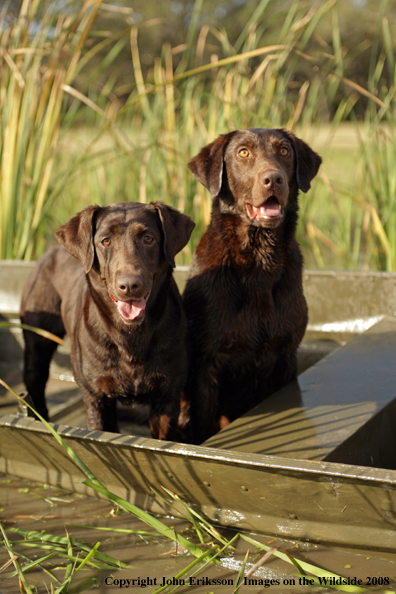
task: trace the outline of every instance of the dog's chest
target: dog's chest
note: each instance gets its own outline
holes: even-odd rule
[[[281,321],[277,316],[273,315],[273,305],[268,301],[268,306],[264,308],[271,311],[271,315],[260,316],[260,312],[256,309],[247,304],[239,312],[234,315],[229,315],[227,320],[218,327],[219,337],[219,352],[228,353],[233,356],[237,353],[249,359],[259,353],[262,354],[267,350],[273,348],[275,342],[279,342],[280,336]]]
[[[135,400],[142,402],[149,402],[154,392],[160,392],[164,384],[164,376],[160,373],[148,362],[137,361],[129,363],[120,361],[117,366],[112,366],[105,370],[101,376],[96,381],[96,387],[98,392],[112,398],[123,398]]]
[[[81,384],[88,382],[96,394],[113,398],[125,398],[142,402],[149,402],[154,395],[162,391],[165,383],[166,374],[163,369],[159,371],[160,366],[155,357],[148,356],[147,348],[140,352],[131,350],[131,345],[126,344],[118,345],[107,341],[104,348],[100,350],[94,348],[85,350],[81,359],[72,356],[73,367],[77,382]]]
[[[211,299],[215,298],[217,305],[211,308],[213,319],[210,324],[215,331],[219,351],[226,353],[244,352],[250,357],[256,353],[262,355],[267,350],[278,349],[291,340],[292,335],[300,334],[297,338],[301,339],[299,328],[303,325],[305,317],[305,304],[302,295],[291,294],[281,281],[275,286],[273,280],[261,271],[254,271],[249,275],[241,275],[229,270],[222,277],[218,277],[211,291]]]
[[[215,297],[219,308],[216,313],[224,332],[231,328],[233,332],[243,333],[247,330],[265,330],[271,333],[272,319],[277,318],[276,305],[270,283],[264,274],[259,271],[253,271],[249,274],[243,275],[230,268],[217,278],[212,293]]]

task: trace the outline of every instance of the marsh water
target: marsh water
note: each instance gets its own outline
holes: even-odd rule
[[[0,518],[10,541],[23,541],[23,536],[14,530],[43,532],[63,537],[67,534],[92,548],[97,542],[101,542],[99,550],[129,565],[128,569],[116,570],[101,570],[85,567],[76,574],[69,591],[77,594],[90,591],[107,594],[123,591],[139,591],[154,592],[169,582],[168,593],[178,584],[177,592],[218,593],[233,593],[241,565],[249,548],[250,552],[245,574],[263,554],[239,538],[235,551],[225,552],[219,565],[210,565],[196,575],[194,585],[183,586],[181,577],[178,581],[176,576],[193,561],[194,557],[168,540],[155,536],[135,534],[131,531],[151,531],[149,527],[124,511],[118,515],[114,504],[29,481],[0,475]],[[367,578],[375,578],[376,586],[368,587],[370,591],[396,591],[396,559],[387,554],[376,552],[343,551],[308,543],[281,541],[268,537],[250,535],[262,543],[288,551],[292,556],[351,579],[357,577],[367,584]],[[294,566],[272,556],[242,585],[240,592],[255,594],[262,592],[324,592],[337,590],[307,585],[308,576],[304,581]],[[51,592],[51,582],[55,589],[60,585],[41,569],[33,569],[26,573],[29,584],[36,587],[37,594]],[[23,542],[14,543],[14,552],[20,556],[20,562],[25,563],[24,554],[33,560],[52,552],[54,544],[45,549],[37,547],[27,548]],[[16,594],[20,591],[18,577],[12,577],[13,568],[0,573],[0,594]],[[62,582],[65,572],[65,561],[55,556],[42,565]],[[186,536],[192,537],[191,525],[184,521],[169,517],[160,519]],[[4,547],[0,554],[1,565],[9,559]],[[389,587],[379,586],[388,577]],[[234,534],[229,530],[223,533],[229,538]]]

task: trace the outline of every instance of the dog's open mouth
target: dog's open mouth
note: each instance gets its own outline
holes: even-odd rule
[[[109,295],[117,307],[119,313],[122,318],[127,321],[137,320],[139,317],[144,315],[143,313],[145,309],[149,296],[150,296],[150,292],[142,298],[135,300],[127,300],[125,301],[117,300],[109,291]]]
[[[258,219],[256,220],[265,219],[275,219],[283,217],[284,211],[276,196],[272,195],[265,201],[263,205],[256,207],[248,203],[247,204],[247,213],[250,219]]]

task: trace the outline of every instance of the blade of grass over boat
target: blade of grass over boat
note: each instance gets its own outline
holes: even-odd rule
[[[43,329],[34,327],[29,325],[19,323],[5,322],[0,322],[0,328],[19,328],[31,331],[43,337],[53,341],[60,345],[64,345],[64,340],[60,338],[52,333]]]
[[[198,536],[202,537],[201,532],[201,528],[217,540],[222,544],[227,544],[227,541],[222,536],[206,519],[193,509],[188,506],[185,502],[183,502],[179,496],[163,486],[162,488],[172,499],[180,504],[184,510],[186,514],[184,517],[192,523],[194,527],[197,532]],[[162,495],[153,488],[152,489],[153,492],[166,503],[169,505],[169,501],[165,499]],[[198,519],[198,525],[195,519],[194,518]]]
[[[169,528],[162,522],[141,509],[106,489],[99,481],[95,482],[87,478],[83,483],[105,496],[125,510],[144,522],[159,532],[163,536],[172,541],[176,540],[178,544],[187,549],[191,553],[197,557],[202,556],[202,549],[184,537],[180,534]]]
[[[47,421],[27,402],[14,390],[9,386],[2,380],[0,378],[0,383],[20,401],[30,408],[44,424],[54,437],[81,471],[90,479],[92,483],[101,484],[98,480],[94,475],[89,469],[66,443],[63,439]]]

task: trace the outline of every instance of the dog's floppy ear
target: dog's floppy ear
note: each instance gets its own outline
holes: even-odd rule
[[[213,142],[203,147],[197,156],[193,157],[187,165],[198,181],[202,183],[210,192],[214,199],[219,194],[222,183],[224,156],[224,152],[229,140],[233,133],[221,135]]]
[[[161,202],[151,202],[157,212],[161,222],[164,235],[164,252],[167,262],[173,267],[175,267],[175,255],[181,251],[188,242],[195,224],[189,216],[181,213],[173,207],[168,206]]]
[[[291,141],[293,143],[296,157],[296,177],[299,188],[305,193],[310,189],[310,182],[315,177],[322,162],[322,158],[303,141],[295,136],[290,131],[282,130]]]
[[[94,260],[94,248],[93,237],[94,233],[93,228],[93,215],[101,208],[98,206],[88,206],[78,213],[56,231],[55,235],[61,245],[73,256],[80,260],[84,266],[85,274],[91,270]]]

